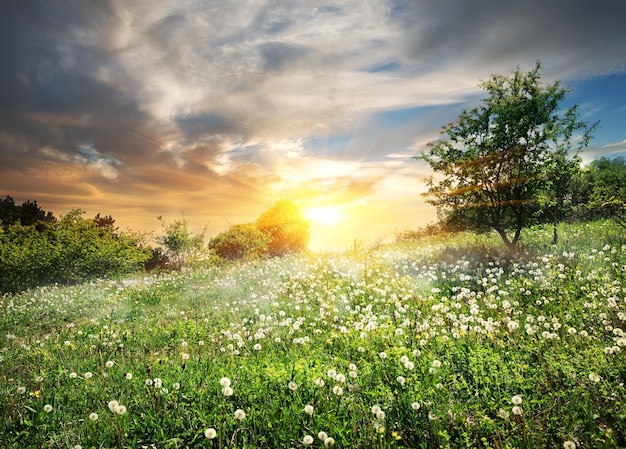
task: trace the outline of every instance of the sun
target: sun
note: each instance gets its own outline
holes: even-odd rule
[[[305,213],[305,217],[310,220],[326,225],[330,226],[335,224],[340,221],[343,215],[339,208],[335,206],[313,206],[306,209]]]

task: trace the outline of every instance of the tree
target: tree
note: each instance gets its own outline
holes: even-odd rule
[[[570,90],[562,87],[560,82],[544,85],[540,81],[541,64],[537,62],[535,68],[524,74],[518,66],[510,77],[495,75],[479,84],[489,94],[478,106],[469,111],[463,110],[457,121],[444,126],[441,133],[445,137],[429,145],[427,150],[414,158],[426,161],[437,175],[427,178],[429,203],[437,207],[440,218],[460,227],[482,231],[493,229],[500,235],[505,245],[512,250],[516,249],[523,228],[536,222],[540,213],[553,205],[560,203],[564,197],[559,179],[559,169],[572,166],[569,153],[575,134],[580,148],[588,144],[597,123],[591,125],[579,120],[577,104],[563,111],[560,106]]]
[[[303,214],[293,201],[286,199],[282,199],[277,202],[267,210],[257,219],[256,224],[259,230],[268,235],[271,239],[268,245],[268,253],[272,256],[280,256],[290,253],[295,253],[300,252],[306,249],[308,245],[310,237],[309,228],[309,222],[305,219]]]
[[[577,212],[585,219],[610,218],[626,229],[626,160],[621,157],[609,158],[604,157],[595,160],[585,167],[581,175],[577,179],[577,186],[575,195],[577,204]]]
[[[204,241],[204,232],[198,235],[194,235],[188,231],[187,223],[185,219],[176,220],[172,223],[167,224],[161,216],[156,218],[161,222],[165,234],[156,237],[156,242],[163,247],[166,255],[175,269],[180,269],[186,264],[190,262],[202,252]]]

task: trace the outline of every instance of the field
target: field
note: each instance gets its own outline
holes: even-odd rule
[[[524,235],[525,246],[516,257],[506,257],[497,236],[460,234],[337,254],[311,254],[175,273],[99,281],[71,287],[49,287],[0,298],[0,448],[299,448],[303,447],[386,448],[480,447],[485,448],[626,448],[626,256],[616,230],[605,224],[562,226],[559,245],[550,245],[551,229],[533,229]]]

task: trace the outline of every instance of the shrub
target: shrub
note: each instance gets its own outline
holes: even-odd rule
[[[256,224],[250,223],[233,225],[226,231],[219,234],[209,241],[209,248],[222,258],[234,260],[239,259],[248,259],[257,257],[262,253],[266,252],[270,241],[270,237],[257,228]]]

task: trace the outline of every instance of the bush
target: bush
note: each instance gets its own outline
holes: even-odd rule
[[[143,246],[143,240],[140,235],[129,233],[117,233],[113,227],[100,227],[95,220],[82,218],[83,211],[74,210],[57,222],[51,223],[40,222],[27,226],[17,223],[0,230],[0,292],[14,292],[45,284],[56,283],[77,283],[96,278],[116,276],[133,272],[140,268],[149,257],[149,249]]]
[[[219,234],[209,241],[209,248],[215,252],[220,257],[231,260],[242,259],[246,260],[257,257],[262,253],[266,252],[270,241],[270,237],[257,228],[256,224],[250,223],[245,224],[237,224],[233,225],[226,231]]]
[[[271,238],[268,247],[268,253],[272,256],[280,256],[291,253],[298,253],[304,251],[307,247],[310,239],[309,222],[305,219],[303,214],[293,201],[284,199],[279,201],[266,211],[257,219],[256,226]]]

